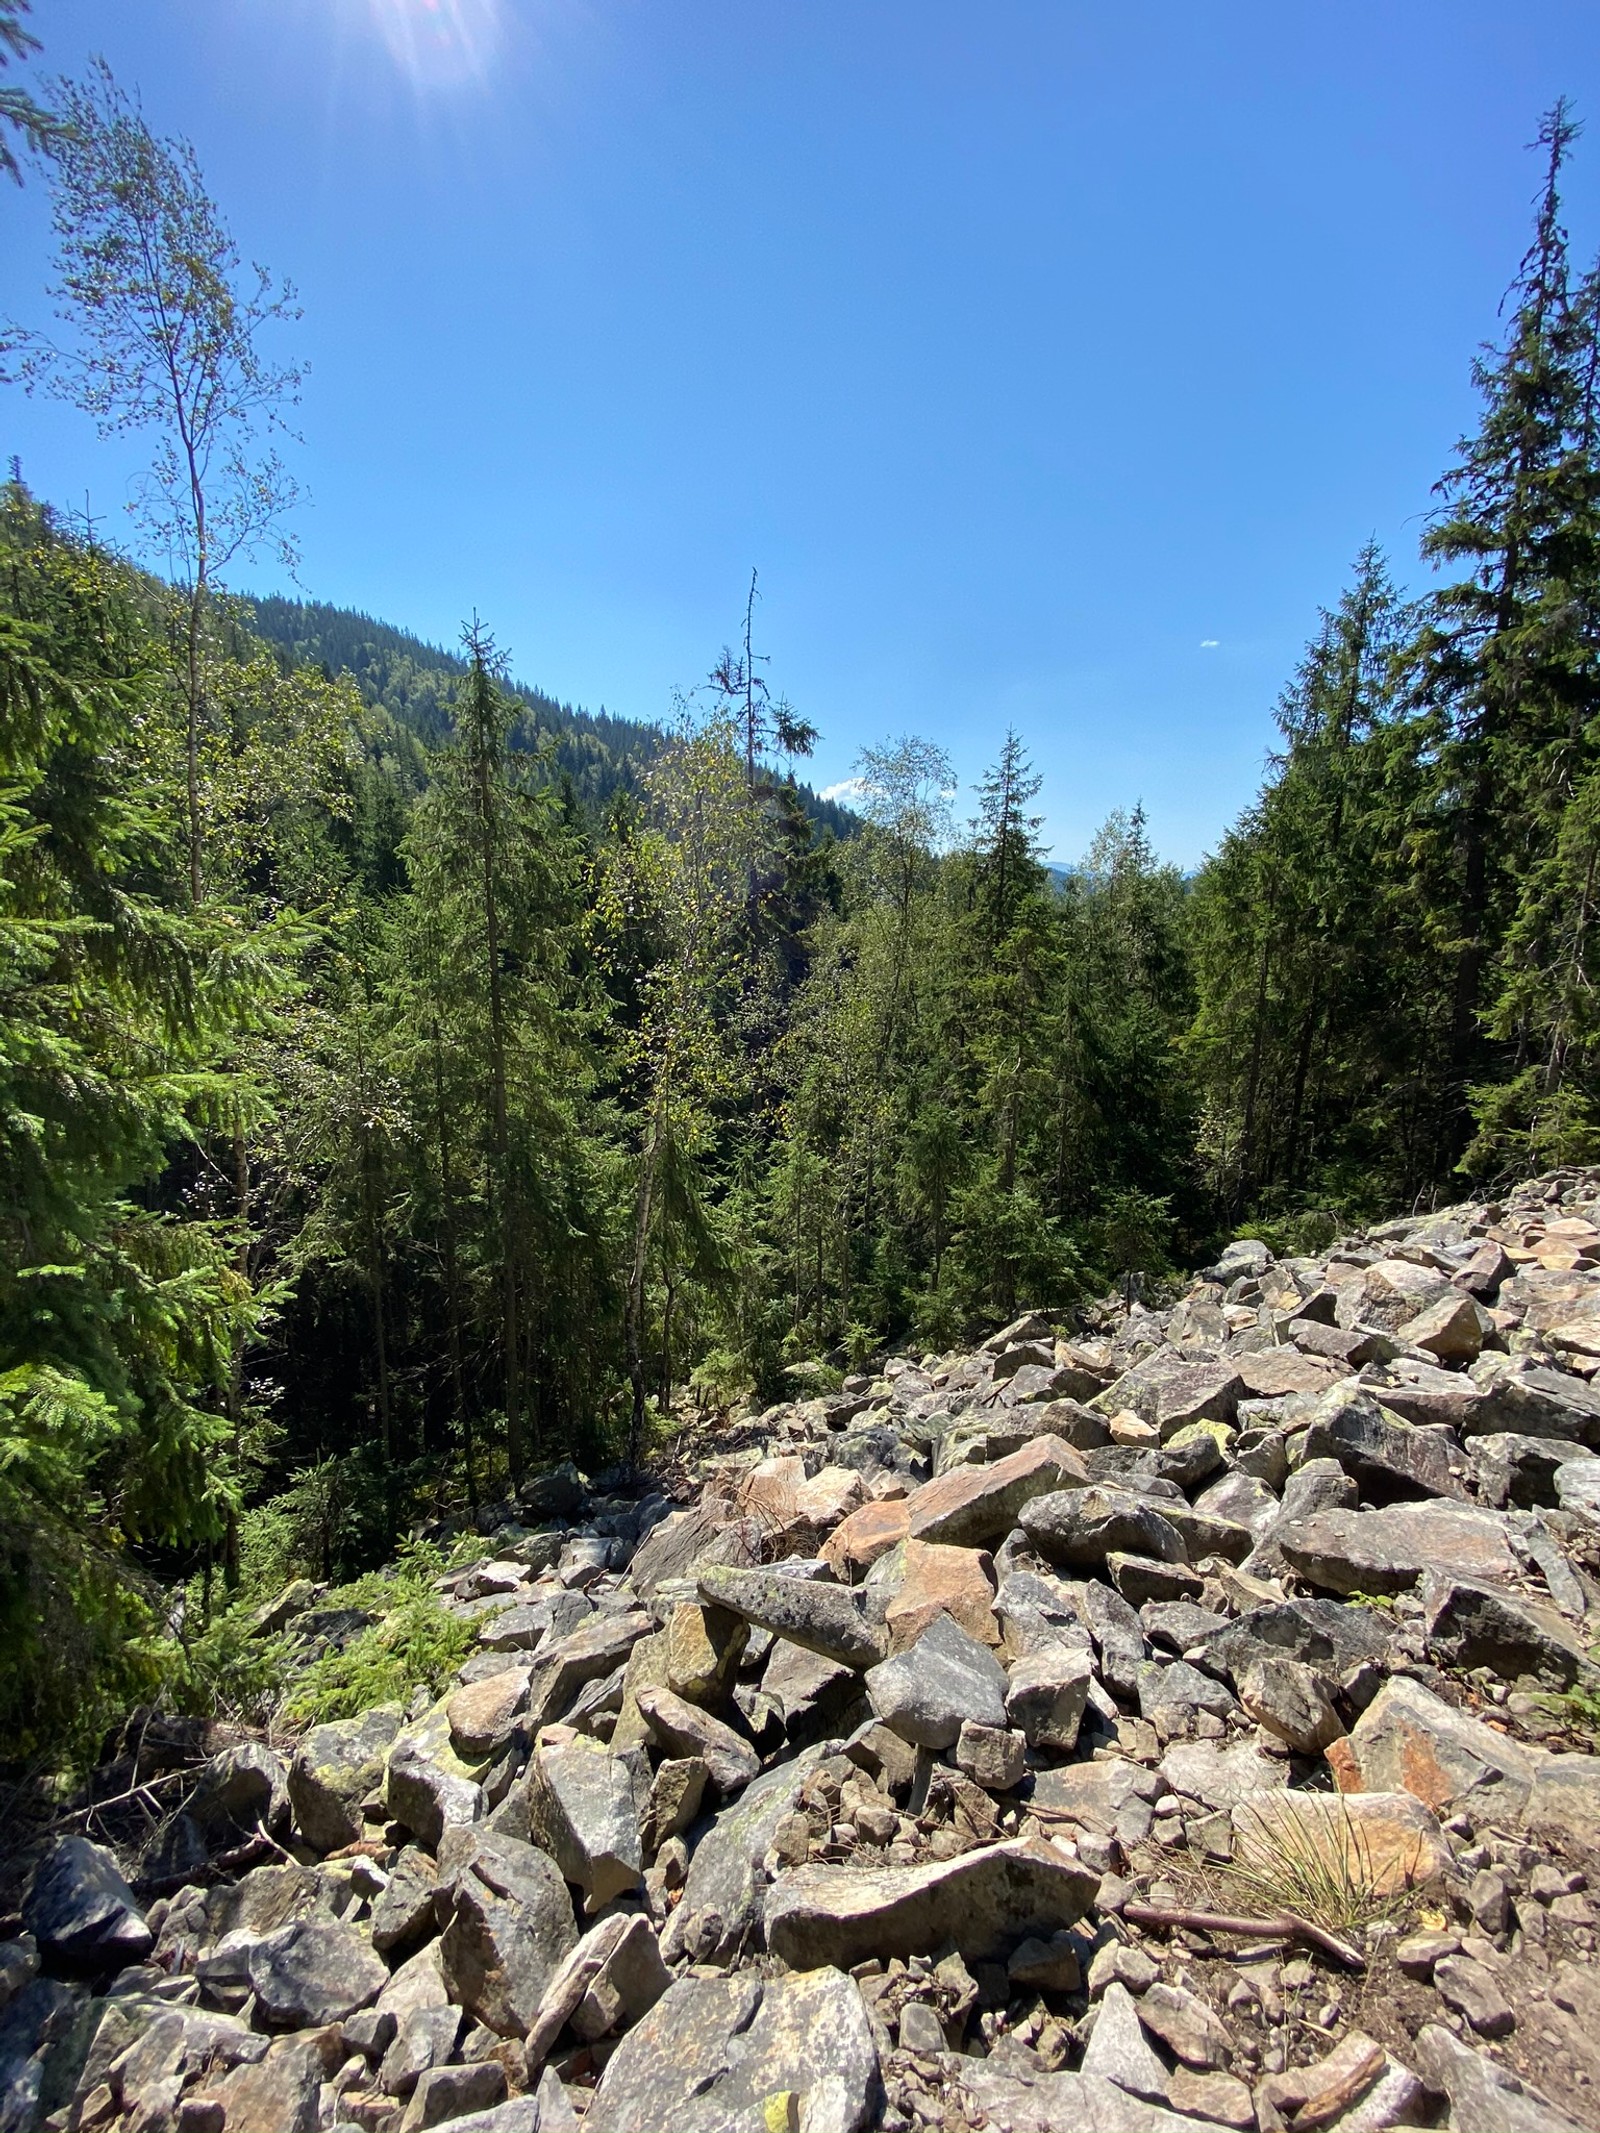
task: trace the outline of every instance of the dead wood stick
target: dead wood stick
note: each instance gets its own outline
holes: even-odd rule
[[[1135,1924],[1259,1938],[1288,1937],[1306,1940],[1346,1967],[1357,1972],[1365,1969],[1364,1957],[1350,1945],[1296,1913],[1280,1911],[1261,1918],[1131,1901],[1120,1906],[1120,1915]]]
[[[193,1773],[188,1770],[179,1770],[158,1775],[137,1784],[125,1791],[102,1800],[94,1801],[63,1814],[47,1825],[51,1829],[60,1828],[80,1819],[98,1814],[109,1808],[127,1803],[163,1785],[188,1779]]]

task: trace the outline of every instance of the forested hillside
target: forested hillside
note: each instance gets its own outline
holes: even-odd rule
[[[194,462],[157,465],[176,580],[163,587],[10,482],[0,520],[0,1738],[32,1757],[83,1744],[109,1700],[150,1684],[156,1649],[141,1634],[184,1580],[193,1674],[171,1692],[201,1697],[233,1600],[295,1570],[351,1574],[427,1513],[472,1515],[551,1461],[637,1462],[664,1443],[687,1397],[715,1407],[813,1385],[897,1342],[929,1348],[1194,1262],[1243,1226],[1288,1251],[1351,1222],[1600,1153],[1591,929],[1600,877],[1600,277],[1570,264],[1557,191],[1572,128],[1553,114],[1532,243],[1477,371],[1482,413],[1430,500],[1424,594],[1408,600],[1372,548],[1321,620],[1277,710],[1283,740],[1263,791],[1191,884],[1158,856],[1133,795],[1062,881],[1046,872],[1025,739],[1009,734],[968,812],[937,747],[899,736],[862,752],[859,833],[836,841],[780,766],[805,734],[746,643],[659,733],[514,689],[485,629],[453,656],[338,609],[230,601],[224,579],[287,492],[275,458],[206,510]],[[238,262],[182,146],[156,141],[106,78],[82,92],[54,176],[69,289],[128,268],[129,251],[71,252],[141,206],[138,169],[191,220],[167,267],[225,287]],[[222,322],[258,406],[271,397],[248,336],[272,312],[266,293]],[[66,376],[14,339],[13,377]],[[79,318],[89,348],[121,312]]]
[[[364,703],[387,711],[399,725],[432,746],[449,736],[454,690],[468,669],[465,659],[363,614],[321,603],[292,601],[280,596],[257,596],[248,602],[248,628],[294,666],[316,665],[329,680],[345,674],[354,680]],[[637,790],[639,769],[657,754],[665,738],[665,727],[578,709],[524,683],[509,679],[504,686],[514,710],[510,744],[519,749],[544,749],[560,786],[591,810],[602,810],[617,792]],[[858,825],[853,811],[823,798],[801,781],[794,786],[810,819],[837,836],[850,835]]]

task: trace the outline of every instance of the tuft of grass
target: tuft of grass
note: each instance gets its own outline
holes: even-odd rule
[[[1393,1861],[1377,1862],[1369,1836],[1340,1797],[1337,1814],[1324,1826],[1301,1822],[1292,1814],[1255,1809],[1250,1822],[1236,1832],[1234,1861],[1211,1870],[1231,1906],[1274,1912],[1293,1912],[1335,1935],[1346,1935],[1396,1917],[1414,1902],[1410,1867],[1395,1878]]]

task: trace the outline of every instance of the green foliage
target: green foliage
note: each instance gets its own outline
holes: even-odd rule
[[[342,1650],[325,1654],[300,1676],[284,1706],[282,1715],[292,1724],[307,1726],[356,1715],[378,1703],[405,1702],[419,1685],[435,1696],[443,1692],[476,1643],[473,1624],[450,1616],[434,1594],[404,1578],[358,1585],[347,1598],[350,1604],[372,1606],[388,1602],[384,1617],[356,1635]]]
[[[1191,882],[1158,859],[1140,807],[1114,813],[1071,869],[1046,866],[1027,751],[1008,733],[961,829],[948,759],[906,734],[861,752],[861,818],[836,818],[762,759],[812,737],[766,680],[752,627],[668,728],[588,717],[521,689],[476,623],[455,655],[331,607],[225,598],[185,508],[169,424],[153,484],[190,567],[185,597],[66,532],[14,482],[0,505],[0,1732],[24,1756],[82,1755],[117,1700],[162,1693],[195,1709],[260,1710],[276,1691],[280,1654],[246,1634],[250,1607],[295,1574],[340,1581],[386,1617],[295,1692],[302,1720],[444,1682],[460,1645],[418,1562],[365,1584],[401,1534],[437,1517],[458,1532],[549,1459],[638,1460],[679,1432],[684,1397],[716,1409],[824,1390],[892,1344],[941,1351],[1034,1307],[1059,1315],[1134,1276],[1158,1286],[1233,1232],[1299,1255],[1365,1218],[1523,1170],[1600,1156],[1600,1022],[1592,960],[1600,833],[1600,281],[1570,274],[1556,191],[1573,132],[1560,109],[1546,125],[1547,178],[1500,342],[1477,366],[1482,416],[1443,481],[1426,547],[1439,582],[1408,605],[1369,545],[1278,703],[1281,746],[1260,793]],[[161,425],[171,413],[107,236],[130,217],[215,309],[238,267],[183,144],[161,142],[101,76],[73,103],[86,135],[58,165],[58,229],[109,309],[56,379],[102,424]],[[245,280],[230,340],[204,352],[246,385],[238,452],[286,378],[253,354],[281,299]],[[243,544],[281,483],[239,492],[237,453],[207,539]],[[164,1634],[171,1586],[185,1591],[181,1638]]]

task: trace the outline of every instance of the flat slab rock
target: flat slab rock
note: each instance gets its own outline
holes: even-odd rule
[[[1216,2133],[1216,2121],[1189,2116],[1133,2095],[1098,2075],[1067,2072],[1026,2076],[1011,2069],[993,2070],[983,2061],[963,2061],[959,2083],[972,2117],[981,2109],[991,2133]]]
[[[1036,1496],[1086,1484],[1089,1476],[1080,1454],[1060,1438],[1048,1433],[1033,1439],[1017,1451],[988,1465],[956,1468],[918,1489],[909,1499],[907,1531],[911,1538],[960,1546],[987,1546],[1002,1539],[1015,1524],[1021,1507]]]
[[[1099,1877],[1042,1839],[1026,1838],[982,1848],[947,1861],[906,1868],[802,1867],[780,1877],[769,1892],[765,1916],[768,1951],[798,1969],[831,1964],[845,1970],[870,1956],[925,1954],[955,1938],[969,1961],[994,1956],[1025,1935],[1052,1932],[1081,1918],[1093,1901]]]
[[[608,2063],[583,2123],[588,2133],[770,2133],[773,2128],[805,2127],[807,2133],[855,2133],[875,2116],[879,2091],[877,2051],[856,1981],[832,1969],[815,1971],[766,1981],[746,1973],[724,1979],[681,1978],[625,2037]]]
[[[1411,1589],[1429,1569],[1464,1579],[1501,1583],[1512,1581],[1518,1570],[1500,1513],[1440,1499],[1367,1511],[1325,1510],[1281,1524],[1272,1536],[1287,1562],[1309,1582],[1341,1594],[1389,1595]]]

